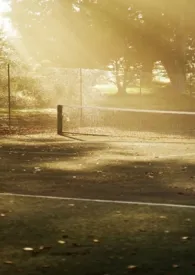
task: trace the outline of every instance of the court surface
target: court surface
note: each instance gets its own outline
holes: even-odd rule
[[[1,137],[0,154],[0,244],[2,248],[0,252],[0,271],[1,275],[30,274],[59,274],[100,275],[104,274],[117,275],[134,273],[139,274],[174,274],[181,275],[185,273],[193,275],[195,270],[194,255],[194,234],[195,222],[194,218],[195,204],[195,139],[182,137],[139,139],[135,136],[131,138],[126,138],[68,135],[60,137],[54,134],[43,134],[41,135],[13,136]]]
[[[8,138],[1,138],[0,157],[1,164],[0,169],[0,193],[13,193],[62,197],[108,200],[137,201],[163,203],[194,204],[195,192],[195,139],[171,139],[165,140],[161,139],[145,141],[136,141],[133,139],[121,139],[105,137],[89,137],[77,136],[75,141],[75,135],[68,137],[59,137],[55,135],[33,135],[29,136],[15,136]]]

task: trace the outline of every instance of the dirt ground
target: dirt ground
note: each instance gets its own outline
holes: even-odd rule
[[[120,141],[116,139],[92,137],[87,139],[80,137],[75,139],[64,137],[60,137],[54,134],[52,135],[39,135],[17,136],[2,137],[0,141],[0,192],[7,192],[42,195],[98,199],[144,201],[195,204],[195,140],[191,139],[189,140],[181,139],[165,141],[138,142],[128,139]]]

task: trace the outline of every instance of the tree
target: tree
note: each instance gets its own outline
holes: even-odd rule
[[[88,9],[87,13],[90,14],[90,22],[91,26],[101,25],[104,33],[111,29],[113,32],[114,39],[112,41],[111,46],[107,47],[110,52],[110,58],[113,59],[115,55],[115,51],[112,50],[114,44],[116,47],[116,52],[122,36],[123,41],[127,41],[127,49],[131,41],[131,46],[138,52],[142,63],[144,72],[151,72],[149,82],[152,80],[152,72],[154,61],[161,61],[165,67],[172,84],[173,91],[182,92],[184,89],[185,79],[186,77],[185,68],[187,60],[185,60],[184,53],[188,45],[185,42],[184,32],[188,36],[189,26],[190,25],[185,22],[188,15],[193,16],[189,13],[192,7],[185,1],[161,1],[144,0],[130,1],[105,1],[99,0],[97,1],[84,1],[80,2],[80,5],[85,5],[85,11]],[[124,48],[122,45],[121,50],[121,55],[118,60],[126,60]],[[110,39],[106,39],[108,45]],[[102,38],[101,32],[98,36]],[[192,0],[188,2],[192,4]],[[126,62],[123,63],[126,67]],[[97,26],[93,29],[96,30]]]
[[[184,40],[187,36],[193,38],[193,27],[194,5],[192,0],[185,1],[151,0],[81,0],[58,0],[54,1],[50,0],[24,0],[19,1],[13,0],[13,19],[20,31],[23,40],[31,55],[38,60],[47,59],[51,59],[53,64],[60,63],[66,66],[72,66],[95,67],[106,66],[114,60],[122,60],[126,68],[127,61],[127,52],[130,46],[136,52],[143,67],[143,71],[152,72],[154,61],[161,61],[165,67],[172,84],[174,90],[183,92],[186,72],[184,70],[186,63],[192,63],[192,60],[185,60],[184,53],[188,45]],[[190,39],[186,39],[189,44]],[[153,79],[150,77],[149,82]]]
[[[7,86],[7,66],[11,59],[10,56],[11,51],[10,47],[7,42],[5,38],[5,35],[1,29],[0,34],[0,94],[1,102],[5,103],[4,102],[5,94],[5,90]]]

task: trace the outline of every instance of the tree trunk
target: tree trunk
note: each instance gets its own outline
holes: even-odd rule
[[[123,78],[121,82],[121,77],[119,75],[119,66],[116,62],[115,67],[116,81],[117,91],[117,95],[120,96],[124,96],[126,95],[127,81],[127,73],[125,69],[124,71]]]
[[[128,93],[126,93],[126,89],[123,85],[119,87],[118,86],[118,90],[117,95],[120,96],[124,96]]]
[[[154,63],[155,62],[151,59],[149,60],[147,60],[143,61],[143,65],[142,74],[141,78],[142,76],[141,83],[142,81],[142,86],[147,87],[151,87],[153,77],[152,74]]]
[[[169,56],[162,58],[162,62],[166,70],[170,80],[173,91],[173,92],[182,94],[183,93],[185,92],[185,88],[186,80],[185,71],[182,65],[184,65],[179,62],[179,60],[176,60],[170,56]]]

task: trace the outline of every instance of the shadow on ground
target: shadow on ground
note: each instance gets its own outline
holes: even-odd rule
[[[189,145],[174,145],[170,144],[165,146],[160,145],[155,147],[149,145],[146,147],[131,144],[109,143],[83,143],[71,142],[51,144],[37,143],[33,144],[29,143],[19,144],[4,144],[0,149],[0,159],[1,163],[0,170],[0,192],[9,192],[29,194],[58,196],[67,197],[76,197],[98,199],[151,201],[158,202],[173,202],[194,204],[195,192],[194,186],[195,182],[194,172],[195,168],[194,156],[182,159],[182,154],[188,152],[192,152],[193,144]],[[181,153],[177,158],[166,157],[166,150],[169,155],[177,152]],[[160,157],[161,154],[165,154],[165,158]]]

